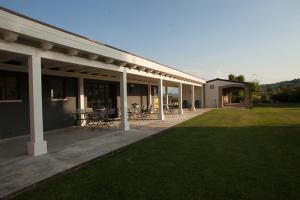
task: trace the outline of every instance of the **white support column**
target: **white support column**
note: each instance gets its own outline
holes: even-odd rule
[[[28,68],[29,90],[29,96],[30,118],[30,140],[28,143],[28,154],[34,156],[35,156],[47,153],[47,143],[43,137],[43,124],[42,101],[42,95],[41,62],[41,58],[37,56],[28,56]]]
[[[159,106],[159,110],[158,117],[160,120],[164,120],[163,105],[163,80],[161,79],[160,78],[158,86],[158,90]]]
[[[78,106],[79,109],[84,110],[85,108],[85,104],[84,89],[84,79],[82,78],[78,78],[78,103],[79,103]]]
[[[165,90],[166,100],[166,107],[169,108],[169,104],[168,93],[168,86],[165,86]]]
[[[121,113],[121,121],[120,128],[125,131],[130,130],[129,123],[128,124],[128,119],[127,96],[127,76],[126,67],[120,77],[120,95]]]
[[[204,92],[205,88],[204,90],[205,86],[206,85],[202,85],[201,90],[201,108],[205,108],[205,93],[204,95],[205,91]]]
[[[151,88],[151,84],[148,84],[148,104],[151,105],[152,105],[152,97]]]
[[[84,79],[82,78],[78,78],[78,109],[82,110],[83,112],[85,109],[85,104],[84,87]],[[85,126],[86,125],[86,121],[84,120],[82,121],[80,120],[80,124],[81,126]],[[85,119],[84,118],[84,115],[82,114],[80,117],[80,119]]]
[[[182,100],[182,84],[180,81],[179,85],[178,90],[179,95],[178,93],[179,109],[178,107],[179,111],[178,109],[179,113],[179,114],[183,114],[182,103],[183,103]]]
[[[148,85],[148,108],[152,109],[150,111],[150,113],[153,113],[153,109],[152,98],[152,89],[151,91],[152,86],[150,82]],[[152,107],[149,107],[150,106]]]
[[[194,90],[195,92],[194,88],[195,89],[194,85],[191,85],[191,110],[193,110],[194,112],[195,108],[195,95],[193,94],[195,94]]]

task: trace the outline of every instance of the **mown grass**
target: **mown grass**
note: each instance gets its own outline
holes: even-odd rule
[[[274,107],[260,107],[249,110],[243,109],[232,109],[214,110],[183,123],[163,133],[131,145],[119,152],[101,158],[77,170],[53,178],[45,183],[37,184],[33,189],[19,195],[15,199],[129,199],[249,199],[299,199],[300,195],[300,107],[296,106]]]

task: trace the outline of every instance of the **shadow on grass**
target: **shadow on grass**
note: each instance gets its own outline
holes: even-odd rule
[[[178,126],[126,147],[116,153],[101,157],[78,169],[53,178],[43,184],[39,184],[29,191],[17,197],[17,199],[73,199],[209,199],[298,199],[300,192],[300,125],[290,126],[260,126],[238,127],[198,127],[192,126],[188,123],[183,123],[182,126]]]

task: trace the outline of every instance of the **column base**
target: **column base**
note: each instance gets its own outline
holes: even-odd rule
[[[196,110],[195,107],[192,107],[191,110],[194,111]]]
[[[121,123],[120,125],[120,129],[126,131],[130,130],[129,123]]]
[[[165,119],[164,114],[161,115],[160,113],[158,116],[159,121],[160,120],[164,120]]]
[[[47,153],[47,141],[35,142],[31,142],[31,141],[27,143],[28,150],[28,154],[31,156],[36,156],[41,155]]]
[[[178,110],[179,114],[183,114],[183,110],[179,110],[179,112]]]

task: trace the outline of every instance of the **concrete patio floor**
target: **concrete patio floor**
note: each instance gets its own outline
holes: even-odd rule
[[[4,197],[30,186],[34,184],[78,165],[106,154],[145,138],[160,132],[182,122],[208,111],[210,109],[201,109],[194,111],[187,111],[182,115],[175,114],[171,115],[165,115],[165,121],[155,120],[134,120],[130,121],[131,130],[124,132],[115,127],[108,129],[94,129],[74,128],[52,131],[45,134],[45,138],[48,144],[48,153],[40,156],[34,157],[28,156],[26,153],[28,137],[17,138],[8,140],[0,141],[0,198]]]

